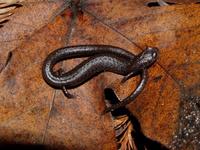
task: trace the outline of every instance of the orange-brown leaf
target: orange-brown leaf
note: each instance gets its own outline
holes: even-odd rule
[[[111,88],[115,91],[119,99],[123,99],[132,92],[137,83],[137,79],[132,79],[121,86],[120,81],[123,77],[112,73],[104,73],[94,78],[85,84],[77,88],[69,91],[77,97],[74,99],[67,99],[60,90],[55,90],[45,83],[42,77],[41,70],[44,60],[48,54],[58,48],[70,45],[95,44],[104,44],[117,46],[126,49],[132,53],[137,54],[142,50],[138,47],[154,46],[159,48],[159,58],[156,64],[149,69],[149,77],[148,82],[140,96],[138,96],[134,102],[127,106],[129,110],[137,119],[145,140],[173,149],[194,149],[198,147],[198,141],[200,137],[198,117],[200,119],[199,106],[200,75],[199,59],[200,55],[199,46],[200,17],[199,4],[184,4],[150,7],[146,4],[153,1],[146,0],[142,1],[134,0],[119,0],[111,1],[105,0],[99,1],[89,0],[72,2],[63,0],[51,1],[30,1],[22,2],[23,7],[18,8],[13,15],[9,17],[9,21],[0,30],[0,81],[1,85],[0,98],[0,135],[2,143],[39,144],[52,148],[63,149],[117,149],[116,145],[114,128],[114,121],[110,114],[100,115],[105,108],[104,88]],[[75,59],[63,63],[60,67],[67,69],[67,70],[80,63],[82,59]],[[130,131],[135,131],[134,126],[130,125]],[[128,141],[133,137],[123,137]],[[176,3],[181,1],[166,1]]]

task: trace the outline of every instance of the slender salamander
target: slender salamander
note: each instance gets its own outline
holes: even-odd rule
[[[146,83],[148,77],[147,73],[147,69],[157,60],[158,49],[149,47],[139,54],[135,55],[121,48],[116,47],[108,45],[81,45],[79,46],[72,46],[58,49],[49,54],[49,55],[44,62],[42,72],[44,80],[51,86],[54,88],[61,89],[65,92],[66,96],[70,98],[72,95],[66,91],[69,89],[75,88],[83,84],[95,76],[103,72],[112,72],[124,76],[122,82],[124,82],[130,78],[139,74],[141,75],[141,80],[139,84],[133,92],[126,98],[119,103],[112,106],[108,108],[104,111],[105,113],[116,109],[120,107],[124,106],[132,101],[140,94],[144,87]],[[59,74],[53,71],[53,67],[59,62],[68,59],[79,58],[84,57],[90,57],[81,63],[71,70],[65,73]]]

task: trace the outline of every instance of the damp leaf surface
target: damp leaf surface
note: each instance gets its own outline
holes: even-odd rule
[[[133,102],[126,107],[137,122],[139,129],[124,115],[122,119],[127,129],[123,138],[125,142],[131,144],[128,146],[136,150],[138,145],[134,143],[138,137],[130,134],[129,131],[142,132],[143,140],[140,144],[144,144],[147,149],[154,148],[158,145],[165,148],[190,150],[199,148],[200,130],[199,122],[200,114],[199,110],[200,98],[200,49],[200,27],[200,5],[195,1],[172,1],[166,1],[175,4],[164,6],[149,6],[150,0],[129,0],[125,1],[121,0],[110,1],[106,0],[98,1],[91,0],[79,1],[68,1],[64,0],[50,1],[18,1],[23,5],[16,9],[9,19],[0,29],[0,81],[1,85],[0,98],[0,144],[15,143],[25,146],[37,146],[61,149],[117,149],[114,126],[120,126],[119,117],[114,119],[111,114],[101,115],[106,106],[106,102],[104,94],[106,88],[113,89],[120,100],[128,96],[134,89],[137,84],[138,77],[131,79],[124,84],[120,84],[122,76],[106,72],[97,76],[83,85],[69,91],[76,97],[70,100],[59,90],[53,89],[43,80],[41,71],[43,63],[48,54],[58,48],[71,45],[98,44],[111,45],[123,48],[136,55],[147,46],[159,48],[159,57],[157,61],[148,71],[149,75],[148,82],[143,91]],[[80,63],[84,59],[73,59],[64,62],[56,67],[68,70]],[[122,147],[126,146],[123,142]]]

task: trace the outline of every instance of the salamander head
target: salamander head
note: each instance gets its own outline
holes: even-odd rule
[[[143,65],[143,68],[147,68],[151,66],[157,59],[158,55],[158,50],[159,52],[158,48],[152,47],[148,47],[140,54],[139,55],[139,63],[142,67]]]

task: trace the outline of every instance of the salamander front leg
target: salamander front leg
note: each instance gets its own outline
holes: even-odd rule
[[[137,75],[138,74],[138,70],[137,72],[134,71],[130,73],[123,78],[121,82],[122,83],[126,82],[127,80]]]
[[[73,98],[75,98],[75,96],[69,93],[66,87],[64,86],[63,85],[62,90],[63,92],[66,97],[70,99]],[[61,76],[63,74],[64,70],[60,68],[57,72],[56,70],[56,75]]]

